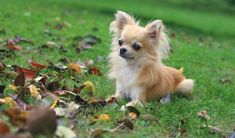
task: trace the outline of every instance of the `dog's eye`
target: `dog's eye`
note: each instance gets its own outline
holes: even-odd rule
[[[123,42],[124,41],[120,39],[119,41],[118,39],[119,46],[122,46]]]
[[[135,42],[132,46],[134,50],[138,50],[142,47],[136,43]]]

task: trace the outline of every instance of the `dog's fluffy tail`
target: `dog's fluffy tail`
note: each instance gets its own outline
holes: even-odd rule
[[[184,80],[177,85],[176,90],[177,94],[184,96],[188,96],[191,95],[194,85],[194,81],[190,79],[186,79]]]

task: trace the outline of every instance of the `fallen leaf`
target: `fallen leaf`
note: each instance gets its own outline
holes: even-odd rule
[[[95,67],[91,67],[90,69],[89,67],[88,73],[93,75],[100,76],[101,76],[101,74],[100,70],[99,70]]]
[[[3,111],[3,113],[9,117],[10,118],[10,122],[14,125],[21,128],[25,128],[26,124],[26,119],[28,115],[27,112],[23,111],[18,108],[10,108],[8,109]]]
[[[130,111],[129,116],[131,119],[136,119],[137,118],[137,114],[135,112],[131,112]]]
[[[42,134],[51,135],[55,133],[57,126],[56,117],[55,113],[48,108],[44,107],[36,107],[28,113],[27,122],[28,130],[29,130],[31,134],[38,134],[38,133]]]
[[[9,106],[11,108],[16,106],[17,104],[15,100],[11,97],[7,96],[8,97],[0,98],[0,104],[5,104]]]
[[[110,131],[112,132],[116,132],[127,128],[129,130],[133,130],[134,128],[134,126],[132,122],[130,122],[132,121],[127,118],[124,118],[124,119],[117,121],[117,127],[116,127]]]
[[[41,99],[41,96],[39,92],[39,88],[37,88],[33,85],[30,85],[28,86],[31,96],[37,99]]]
[[[11,50],[22,50],[22,47],[21,46],[16,44],[13,40],[9,40],[7,43],[7,48]]]
[[[178,131],[180,136],[184,135],[187,131],[185,128],[179,128]]]
[[[14,82],[15,87],[16,86],[19,86],[24,87],[25,83],[25,81],[26,77],[25,79],[25,74],[26,73],[23,72],[19,73],[19,74],[16,78]]]
[[[210,118],[210,117],[207,112],[206,110],[203,110],[197,113],[197,115],[201,118],[207,120],[211,119]]]
[[[34,67],[40,70],[46,68],[48,66],[40,64],[31,60],[29,60],[29,64],[33,67]]]
[[[88,101],[87,101],[80,97],[82,96],[78,95],[75,97],[75,102],[81,105],[87,105],[88,103]]]
[[[17,90],[17,86],[11,84],[11,85],[8,86],[8,89],[15,91]]]
[[[76,138],[77,136],[71,129],[64,126],[60,126],[62,125],[58,126],[56,131],[55,134],[56,137],[65,138]]]
[[[23,68],[18,68],[17,67],[16,72],[20,73],[24,73],[25,75],[26,80],[35,78],[36,76],[36,72],[34,70]]]
[[[108,104],[108,102],[104,100],[93,100],[95,101],[91,101],[89,104],[89,106],[96,107],[100,107],[101,106],[102,107]]]
[[[80,71],[80,66],[77,64],[73,63],[69,63],[69,66],[68,67],[73,70],[77,73],[81,72]]]
[[[10,131],[10,130],[7,124],[1,121],[0,122],[0,135],[5,135],[9,133]]]
[[[91,81],[87,81],[83,83],[83,87],[84,86],[82,90],[86,91],[90,91],[95,92],[95,86],[94,85]]]
[[[134,106],[127,106],[126,109],[127,107],[127,111],[131,113],[131,112],[136,114],[137,117],[138,115],[139,117],[140,113]]]
[[[53,81],[51,82],[46,84],[46,88],[51,91],[54,91],[59,89],[60,88],[60,84],[59,81]]]
[[[96,118],[100,121],[108,121],[112,118],[107,114],[102,114],[100,115]]]

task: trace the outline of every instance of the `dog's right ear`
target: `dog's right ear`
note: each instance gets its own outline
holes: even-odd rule
[[[112,23],[111,21],[110,28],[110,32],[114,32],[115,33],[120,34],[123,29],[124,29],[125,25],[132,25],[136,24],[134,18],[126,13],[121,11],[117,11],[117,13],[115,15],[115,19]]]

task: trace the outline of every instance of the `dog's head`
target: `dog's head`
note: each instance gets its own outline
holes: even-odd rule
[[[116,48],[115,47],[116,52],[118,52],[120,56],[128,61],[142,59],[147,57],[154,58],[158,57],[160,59],[166,57],[168,53],[169,49],[168,39],[164,32],[164,28],[163,24],[161,20],[156,20],[148,24],[144,27],[139,26],[138,24],[133,17],[124,12],[120,11],[118,11],[115,15],[115,19],[110,25],[110,30],[113,34],[114,32],[113,44]]]

